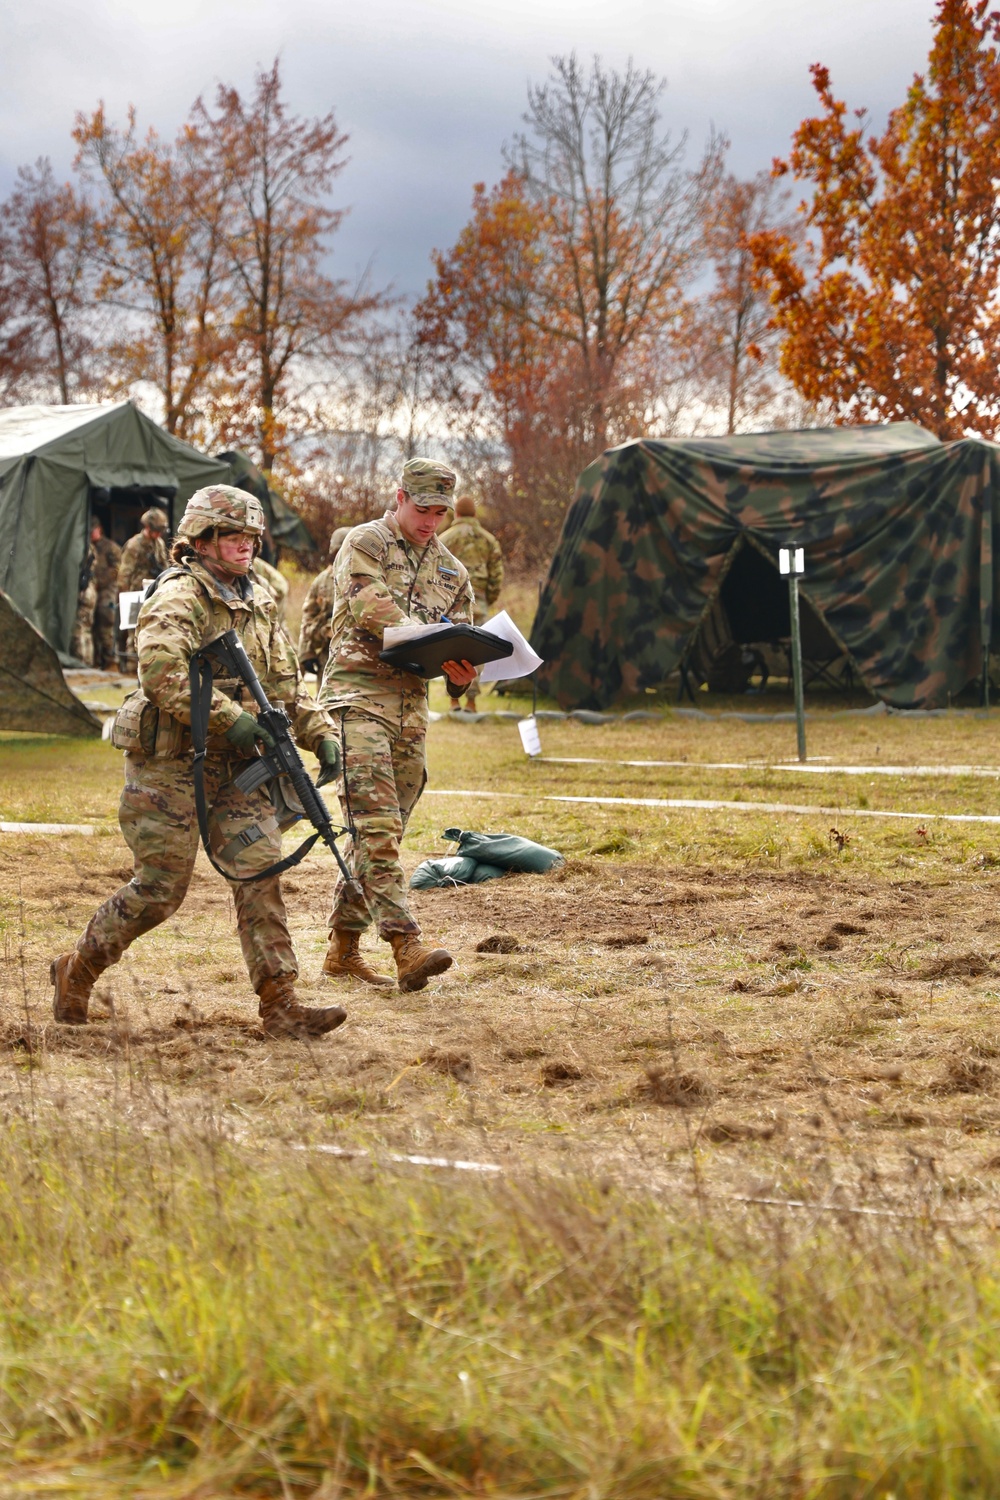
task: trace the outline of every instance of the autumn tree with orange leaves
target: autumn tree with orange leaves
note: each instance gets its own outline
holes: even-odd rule
[[[159,393],[166,430],[190,441],[204,440],[212,430],[210,411],[213,396],[224,388],[232,342],[226,267],[222,256],[220,230],[227,204],[228,184],[210,169],[189,128],[182,129],[175,142],[164,141],[153,128],[140,136],[135,108],[130,108],[124,129],[109,121],[102,103],[90,116],[78,115],[73,134],[78,147],[77,166],[97,196],[91,250],[98,272],[96,301],[119,316],[106,348],[112,389],[126,392],[137,382],[149,382]]]
[[[238,347],[237,375],[224,441],[251,445],[266,471],[281,457],[287,467],[294,467],[293,434],[309,427],[307,366],[337,359],[344,343],[382,302],[381,296],[329,277],[323,263],[344,212],[329,205],[328,192],[346,164],[346,141],[332,112],[316,120],[292,116],[282,96],[278,62],[257,76],[248,99],[229,86],[219,87],[214,112],[199,102],[194,111],[191,133],[214,168],[212,179],[227,196],[220,237],[233,307],[230,329]]]
[[[133,108],[123,128],[108,120],[103,104],[76,122],[77,165],[97,198],[90,252],[97,267],[96,302],[119,315],[107,352],[114,388],[128,390],[145,381],[158,390],[166,429],[190,441],[218,447],[246,446],[266,472],[280,464],[286,476],[296,473],[295,440],[313,425],[309,402],[315,366],[319,380],[357,325],[381,300],[330,278],[324,264],[343,212],[329,205],[329,192],[344,163],[345,138],[331,114],[315,120],[293,116],[283,97],[278,63],[257,75],[248,98],[229,86],[220,86],[211,109],[199,100],[174,140],[165,142],[152,128],[141,135]]]
[[[810,401],[831,401],[842,422],[913,420],[947,440],[967,434],[993,436],[1000,421],[1000,197],[997,192],[997,164],[1000,159],[1000,17],[985,0],[938,0],[933,41],[926,74],[915,77],[904,103],[892,112],[883,135],[869,135],[864,111],[850,118],[822,65],[811,70],[823,112],[799,125],[789,158],[774,167],[810,185],[812,195],[800,207],[809,237],[805,256],[788,235],[766,231],[752,240],[758,273],[770,291],[776,323],[783,337],[781,369]]]

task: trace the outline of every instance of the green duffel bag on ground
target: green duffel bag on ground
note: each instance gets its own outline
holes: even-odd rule
[[[505,869],[492,864],[480,862],[471,858],[454,855],[429,859],[422,862],[413,873],[410,882],[410,887],[417,890],[473,884],[500,877],[507,873]]]
[[[456,855],[521,873],[544,873],[565,861],[558,851],[516,835],[505,833],[488,834],[452,828],[444,831],[443,836],[447,841],[458,841]]]

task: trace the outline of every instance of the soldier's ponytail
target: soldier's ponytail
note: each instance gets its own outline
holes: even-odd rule
[[[170,557],[174,563],[182,564],[189,560],[197,558],[197,553],[187,538],[175,538],[170,547]]]

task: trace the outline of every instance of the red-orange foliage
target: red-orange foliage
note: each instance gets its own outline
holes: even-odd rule
[[[946,439],[970,432],[994,435],[1000,419],[1000,197],[997,192],[997,163],[1000,159],[1000,18],[986,0],[939,0],[926,77],[918,75],[881,136],[867,136],[864,111],[850,121],[824,66],[811,70],[823,113],[800,124],[788,162],[775,162],[776,173],[791,172],[812,186],[812,198],[801,206],[806,224],[814,233],[805,262],[788,236],[765,232],[752,241],[758,269],[770,289],[776,322],[783,334],[782,370],[808,400],[835,402],[841,421],[914,420]]]

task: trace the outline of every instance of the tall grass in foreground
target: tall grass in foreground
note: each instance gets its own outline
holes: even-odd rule
[[[214,1134],[140,1133],[120,1121],[101,1135],[14,1116],[0,1138],[0,1493],[15,1494],[194,1496],[558,1496],[618,1500],[737,1496],[981,1497],[1000,1494],[999,1297],[990,1237],[964,1244],[918,1222],[738,1217],[572,1181],[528,1184],[410,1175],[272,1147],[231,1146]]]

